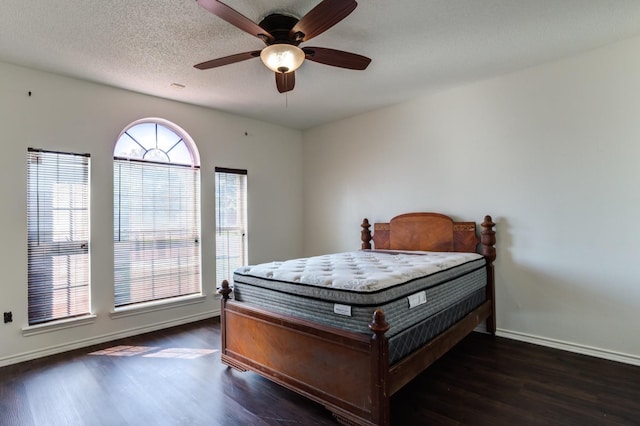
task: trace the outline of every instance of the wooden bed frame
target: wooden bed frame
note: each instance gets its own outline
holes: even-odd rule
[[[232,291],[226,279],[221,285],[221,308],[222,362],[241,371],[250,370],[324,405],[340,423],[350,425],[390,425],[390,397],[454,346],[486,319],[488,333],[495,334],[494,262],[496,256],[494,224],[490,216],[485,216],[480,239],[476,234],[476,222],[455,222],[447,216],[435,213],[410,213],[394,217],[389,223],[375,223],[373,238],[368,220],[364,219],[361,232],[362,249],[371,249],[372,239],[377,249],[475,252],[480,242],[480,252],[487,260],[487,289],[485,302],[448,329],[423,346],[393,365],[389,366],[388,340],[384,333],[390,328],[381,309],[376,311],[370,324],[371,335],[350,332],[310,321],[244,305],[229,298]]]

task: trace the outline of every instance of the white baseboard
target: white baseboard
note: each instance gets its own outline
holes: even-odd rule
[[[0,367],[31,360],[72,350],[159,330],[219,316],[220,312],[218,310],[179,318],[149,325],[102,335],[65,344],[53,346],[6,357],[0,359]],[[496,334],[497,336],[515,340],[600,358],[632,365],[640,366],[640,356],[631,355],[569,342],[501,329],[497,329]],[[487,332],[483,323],[474,330],[480,332]]]
[[[18,363],[81,348],[150,332],[181,325],[206,319],[215,317],[220,315],[219,308],[218,310],[182,317],[162,322],[106,334],[76,341],[70,343],[52,346],[49,347],[0,358],[0,367]]]
[[[552,339],[528,334],[501,329],[497,329],[496,334],[497,336],[525,342],[547,347],[563,350],[571,352],[595,357],[637,366],[640,366],[640,356],[632,355],[588,346],[579,344]]]

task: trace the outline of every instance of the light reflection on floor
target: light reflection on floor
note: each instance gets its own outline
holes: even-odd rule
[[[156,358],[170,358],[193,359],[212,354],[218,351],[217,349],[174,348],[166,348],[139,346],[120,345],[109,348],[89,353],[89,355],[114,356],[120,356],[127,357],[136,356]]]

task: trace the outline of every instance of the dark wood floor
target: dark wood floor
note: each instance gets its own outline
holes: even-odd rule
[[[190,425],[335,425],[332,416],[320,406],[252,373],[241,373],[226,368],[219,361],[219,323],[217,318],[86,349],[6,367],[0,369],[0,425]],[[640,368],[475,333],[470,336],[429,369],[392,397],[392,424],[397,425],[584,425],[640,424]]]

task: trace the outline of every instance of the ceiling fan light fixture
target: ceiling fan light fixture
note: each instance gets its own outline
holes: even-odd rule
[[[303,50],[293,45],[285,43],[278,44],[273,44],[266,47],[262,50],[260,56],[262,61],[266,67],[275,72],[282,73],[292,72],[298,69],[304,61],[305,57]]]

